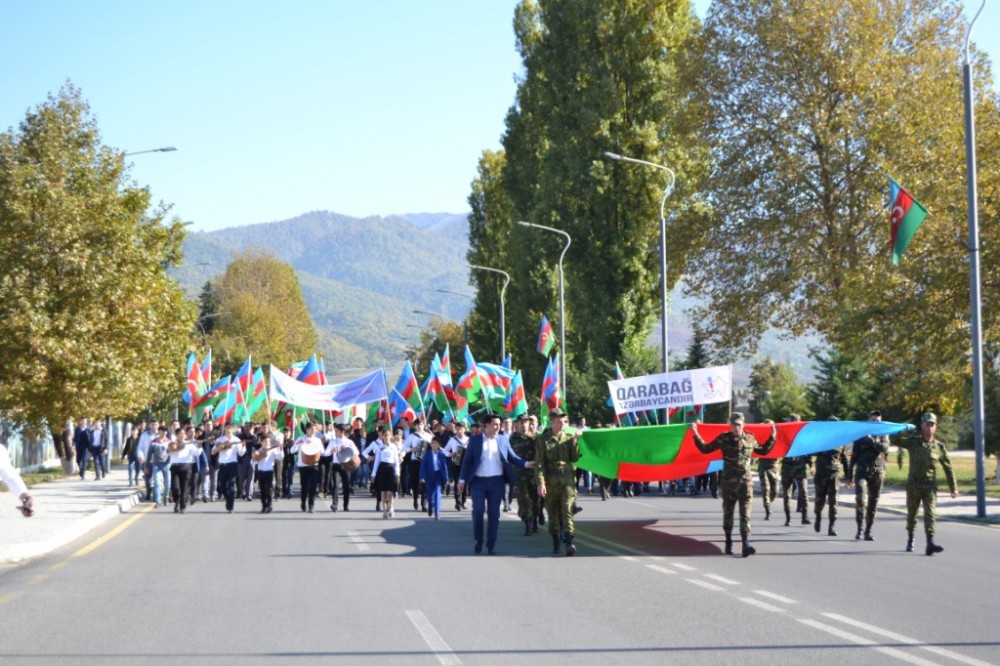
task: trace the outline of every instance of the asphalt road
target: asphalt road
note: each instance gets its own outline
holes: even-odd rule
[[[814,664],[999,663],[997,557],[1000,529],[954,522],[939,523],[938,540],[947,550],[936,557],[904,553],[905,532],[901,515],[879,515],[873,544],[853,540],[853,512],[841,510],[840,537],[819,536],[811,527],[764,520],[759,498],[755,507],[755,557],[722,556],[721,503],[714,499],[647,495],[629,499],[581,496],[576,557],[551,557],[548,534],[525,537],[516,518],[503,517],[497,556],[474,555],[470,514],[455,512],[447,499],[441,521],[432,521],[401,499],[395,519],[383,520],[369,497],[355,497],[350,513],[300,513],[297,501],[282,500],[271,515],[259,515],[259,504],[241,502],[230,516],[221,503],[198,504],[183,515],[141,506],[60,551],[0,574],[0,662],[7,664],[304,664],[324,662],[445,664],[578,663]]]

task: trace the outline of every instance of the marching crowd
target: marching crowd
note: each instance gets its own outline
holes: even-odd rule
[[[370,492],[383,519],[394,518],[397,499],[410,498],[413,508],[437,520],[445,497],[451,497],[456,511],[468,510],[471,494],[475,552],[495,552],[498,514],[511,511],[514,498],[526,535],[535,534],[547,521],[554,553],[575,554],[573,517],[580,509],[576,502],[576,492],[599,493],[605,501],[613,495],[630,496],[652,490],[649,483],[632,483],[592,476],[575,465],[580,456],[577,439],[587,422],[570,427],[566,415],[556,408],[551,414],[551,426],[539,433],[537,417],[525,414],[514,421],[494,415],[467,427],[464,423],[400,419],[395,429],[382,421],[369,431],[360,417],[351,423],[308,423],[297,439],[290,430],[280,431],[275,423],[234,425],[151,422],[132,427],[122,454],[128,462],[129,485],[145,484],[146,500],[181,513],[196,502],[224,501],[228,513],[235,509],[237,500],[259,499],[261,513],[271,513],[275,499],[292,499],[297,475],[300,510],[313,513],[318,498],[329,502],[331,511],[349,511],[352,493]],[[787,527],[792,521],[792,502],[802,521],[820,533],[825,509],[828,535],[836,536],[838,488],[842,479],[856,491],[856,540],[874,541],[872,530],[885,473],[889,437],[871,435],[846,446],[809,457],[756,460],[767,521],[780,490]],[[765,455],[774,445],[775,430],[763,444],[743,429],[743,415],[734,412],[730,429],[709,443],[700,439],[696,423],[691,430],[697,447],[704,453],[722,451],[723,471],[675,482],[658,483],[659,492],[721,495],[726,552],[732,554],[733,513],[738,504],[743,558],[756,552],[750,544],[750,505],[754,494],[750,454]],[[913,550],[917,511],[923,506],[928,556],[944,550],[934,542],[937,464],[943,468],[950,491],[956,496],[955,479],[946,451],[935,438],[937,417],[929,412],[922,417],[919,438],[903,438],[897,445],[911,456],[907,493],[907,551]],[[83,418],[74,435],[82,478],[92,458],[97,480],[107,473],[108,456],[99,421],[91,428]],[[814,467],[815,515],[809,511],[809,471]],[[868,419],[881,420],[881,413],[874,409]]]

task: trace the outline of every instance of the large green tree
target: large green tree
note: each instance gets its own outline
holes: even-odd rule
[[[130,180],[123,152],[101,144],[97,123],[79,89],[69,84],[27,113],[22,123],[0,135],[0,325],[0,413],[21,422],[47,422],[57,436],[68,417],[130,414],[176,388],[182,377],[184,356],[196,313],[166,269],[180,264],[184,227],[178,220],[166,221],[168,208],[162,205],[152,210],[150,191]]]
[[[202,319],[213,321],[206,343],[213,348],[213,365],[222,373],[235,373],[249,355],[255,364],[272,364],[283,369],[316,353],[317,333],[305,303],[297,275],[291,266],[260,250],[252,248],[232,258],[223,275],[212,282],[212,298],[202,297]],[[213,313],[205,312],[204,308],[214,308]]]
[[[698,21],[687,0],[524,0],[515,11],[514,28],[524,67],[515,103],[507,115],[502,156],[486,155],[473,188],[470,259],[510,271],[513,280],[508,291],[508,344],[533,393],[541,378],[545,360],[533,352],[542,313],[559,329],[557,263],[565,242],[557,235],[514,225],[519,219],[567,231],[573,240],[564,262],[567,342],[570,374],[594,367],[599,358],[605,367],[644,348],[653,317],[658,314],[659,260],[659,204],[667,181],[663,172],[610,161],[602,155],[608,151],[669,165],[679,176],[668,206],[670,284],[683,273],[689,250],[700,242],[702,224],[692,223],[702,212],[696,194],[707,165],[696,134],[699,120],[687,64],[698,39]],[[493,316],[497,283],[491,275],[473,274],[479,287],[493,280],[476,311],[477,317]],[[595,397],[580,395],[589,409],[596,409]],[[568,407],[574,412],[580,409],[571,390]]]
[[[960,4],[954,0],[764,0],[757,2],[714,0],[706,24],[704,77],[715,171],[707,187],[715,216],[702,257],[694,266],[688,284],[707,304],[699,314],[716,347],[732,356],[754,351],[761,333],[772,327],[798,334],[815,329],[835,348],[852,357],[863,349],[868,360],[893,366],[887,380],[914,406],[934,400],[949,411],[966,402],[969,346],[967,252],[955,237],[965,235],[965,189],[961,75],[958,65],[966,31]],[[889,262],[889,226],[886,202],[890,174],[933,211],[897,268]],[[1000,173],[988,168],[980,170],[984,240],[982,246],[986,284],[998,284],[1000,226],[994,225]],[[995,92],[980,87],[978,111],[981,147],[997,148],[998,117]],[[998,333],[997,289],[984,291],[987,338]],[[980,83],[991,80],[988,63],[979,57],[976,66]],[[981,150],[982,167],[987,167],[995,154]]]

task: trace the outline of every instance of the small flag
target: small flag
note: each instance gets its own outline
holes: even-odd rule
[[[903,188],[890,177],[890,206],[892,261],[894,265],[898,265],[901,258],[912,238],[928,214],[927,210]]]
[[[542,317],[540,330],[536,347],[538,352],[544,356],[548,356],[555,342],[552,326],[544,314]]]

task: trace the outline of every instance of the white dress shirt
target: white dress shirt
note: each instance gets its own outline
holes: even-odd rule
[[[501,457],[500,441],[495,438],[488,438],[484,436],[483,443],[482,456],[474,476],[485,477],[501,476],[503,473],[503,463]]]

